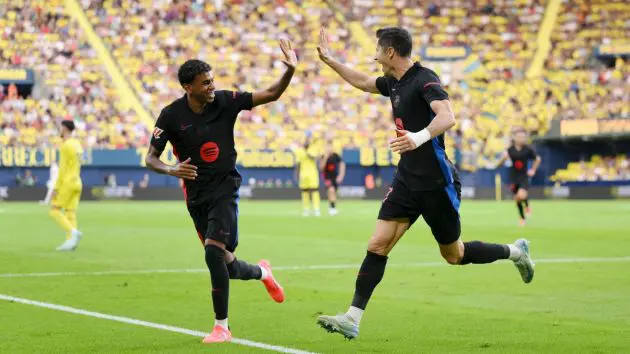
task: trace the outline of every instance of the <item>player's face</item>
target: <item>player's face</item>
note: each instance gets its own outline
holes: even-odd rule
[[[60,134],[61,137],[64,138],[70,135],[70,130],[63,125],[61,125]]]
[[[519,132],[515,134],[514,139],[515,143],[518,145],[525,145],[527,142],[527,134],[524,132]]]
[[[375,61],[380,64],[381,64],[384,75],[388,75],[392,72],[392,68],[390,62],[391,62],[390,58],[388,54],[388,50],[385,49],[380,46],[377,46],[376,54],[375,57]]]
[[[215,96],[214,89],[215,91],[214,79],[213,74],[209,71],[197,75],[192,83],[184,87],[187,93],[196,100],[201,103],[210,103],[214,101]]]

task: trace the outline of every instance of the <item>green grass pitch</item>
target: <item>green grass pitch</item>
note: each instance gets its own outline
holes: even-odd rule
[[[303,218],[300,214],[300,202],[241,202],[239,258],[253,262],[266,257],[274,266],[286,268],[274,272],[286,290],[287,300],[283,305],[271,302],[259,281],[231,282],[230,324],[234,337],[306,351],[326,353],[522,353],[618,353],[630,351],[630,202],[542,201],[532,202],[533,216],[525,229],[517,226],[516,210],[512,203],[464,201],[462,208],[463,239],[507,243],[521,237],[529,238],[537,272],[532,284],[524,285],[512,263],[460,267],[446,266],[432,237],[421,219],[392,251],[384,279],[375,292],[364,317],[359,338],[353,342],[325,332],[316,325],[316,315],[345,312],[352,296],[356,272],[365,252],[380,204],[376,201],[341,201],[337,217]],[[0,294],[201,331],[211,330],[213,316],[203,252],[183,202],[104,202],[80,204],[78,219],[85,238],[75,253],[55,253],[54,248],[63,241],[63,234],[48,216],[46,207],[34,204],[0,203]],[[257,353],[263,350],[237,344],[203,346],[197,337],[0,300],[0,353],[146,353],[183,353],[204,352]],[[128,271],[198,269],[194,272],[153,273],[126,273]],[[11,276],[7,274],[68,272],[72,274],[48,276]],[[91,274],[97,271],[122,271],[118,274]],[[334,267],[306,269],[306,265]]]

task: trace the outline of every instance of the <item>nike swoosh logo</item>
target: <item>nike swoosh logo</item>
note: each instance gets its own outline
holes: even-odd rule
[[[186,130],[188,128],[192,126],[192,124],[188,124],[190,125],[181,125],[180,129],[182,130]]]

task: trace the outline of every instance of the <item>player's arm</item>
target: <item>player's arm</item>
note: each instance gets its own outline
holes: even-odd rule
[[[292,49],[291,42],[287,40],[280,40],[280,46],[285,58],[282,62],[287,66],[287,68],[280,80],[275,83],[267,89],[253,93],[252,100],[254,107],[260,105],[275,101],[280,98],[288,86],[294,74],[297,64],[297,57],[295,51]]]
[[[340,161],[339,164],[339,173],[337,179],[337,183],[341,183],[345,177],[346,169],[346,165],[344,161]]]
[[[528,174],[529,177],[533,177],[536,173],[537,170],[540,165],[541,161],[542,161],[540,156],[532,149],[531,152],[533,156],[535,156],[534,162],[531,167],[527,174]]]
[[[376,85],[376,77],[372,77],[368,75],[355,70],[336,60],[331,55],[328,46],[328,37],[324,28],[320,29],[319,44],[317,48],[320,59],[327,65],[330,67],[346,81],[354,87],[366,92],[373,93],[380,93]]]
[[[396,130],[398,137],[390,142],[390,147],[393,152],[402,153],[413,150],[435,137],[439,136],[451,128],[455,125],[455,119],[453,110],[449,100],[445,99],[443,100],[435,100],[430,102],[430,106],[435,114],[434,118],[427,127],[419,132],[411,132],[404,130]]]
[[[191,159],[190,157],[183,161],[173,166],[173,165],[166,164],[160,160],[162,152],[151,145],[145,159],[146,166],[151,170],[155,172],[189,180],[195,180],[197,176],[197,167],[190,164]]]
[[[159,159],[169,140],[168,118],[168,114],[163,110],[157,120],[152,136],[148,152],[145,159],[145,163],[148,169],[161,174],[169,175],[190,180],[194,180],[197,175],[197,167],[188,163],[191,161],[190,157],[183,161],[173,166],[173,165],[166,164]]]
[[[507,150],[506,152],[505,150],[501,157],[497,163],[495,168],[500,168],[506,162],[509,157]]]
[[[63,187],[63,184],[66,179],[67,175],[66,160],[67,158],[65,145],[62,145],[59,152],[60,158],[58,169],[57,177],[53,189],[56,194],[58,190]]]

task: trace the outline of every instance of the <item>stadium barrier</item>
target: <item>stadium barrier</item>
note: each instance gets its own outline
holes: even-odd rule
[[[166,201],[173,200],[183,200],[183,193],[181,189],[169,187],[134,188],[126,186],[119,186],[115,187],[98,187],[84,188],[81,199],[85,201],[112,200]],[[623,185],[619,186],[578,186],[530,187],[529,192],[530,199],[571,199],[575,200],[596,199],[630,199],[630,185]],[[300,192],[299,188],[266,188],[243,186],[240,190],[241,199],[264,200],[300,200]],[[40,187],[14,187],[0,186],[0,201],[38,201],[43,199],[46,193],[46,188]],[[346,199],[382,200],[388,191],[387,187],[369,189],[359,186],[341,186],[338,191],[339,199]],[[500,196],[494,188],[488,187],[462,187],[462,198],[480,200],[512,199],[512,192],[506,187],[500,189]],[[320,193],[325,196],[325,189],[320,187]]]

